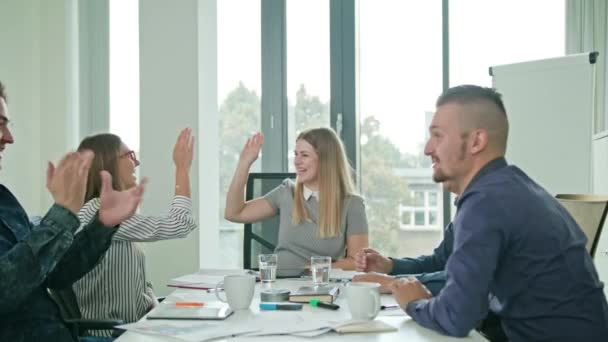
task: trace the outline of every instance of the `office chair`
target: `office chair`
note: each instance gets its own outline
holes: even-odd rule
[[[113,338],[118,336],[124,331],[115,329],[114,327],[125,323],[121,320],[111,319],[87,319],[83,318],[79,308],[75,294],[72,288],[70,287],[63,289],[46,289],[50,296],[55,302],[58,305],[62,318],[71,331],[73,336],[87,336],[89,330],[111,330]]]
[[[568,211],[583,231],[588,239],[586,248],[592,257],[594,257],[600,237],[605,221],[608,210],[608,196],[603,196],[576,194],[559,194],[555,197],[561,205]]]
[[[251,224],[244,224],[244,231],[243,258],[243,265],[244,269],[258,269],[258,254],[273,253],[278,241],[279,223],[279,218],[276,216],[263,221]],[[295,179],[295,173],[250,173],[248,179],[246,187],[246,201],[262,196],[279,185],[287,178]]]

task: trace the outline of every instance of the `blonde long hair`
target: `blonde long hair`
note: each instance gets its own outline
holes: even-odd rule
[[[296,141],[303,139],[313,147],[318,156],[319,204],[319,213],[318,224],[321,238],[331,238],[341,234],[342,215],[345,200],[348,196],[357,195],[352,177],[352,169],[347,159],[342,142],[335,132],[329,128],[315,128],[304,131],[298,135]],[[310,216],[304,205],[303,184],[296,178],[294,197],[294,207],[292,220],[294,224],[300,224],[306,220],[310,220]]]

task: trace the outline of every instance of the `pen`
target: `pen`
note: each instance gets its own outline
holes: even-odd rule
[[[341,307],[339,305],[322,301],[321,301],[317,299],[313,299],[309,301],[310,305],[315,307],[319,307],[332,310],[337,310]]]
[[[302,308],[302,304],[296,303],[260,303],[259,306],[260,310],[301,310]]]
[[[200,302],[176,302],[175,305],[177,307],[200,307],[204,306],[204,303]]]
[[[398,305],[381,305],[381,310],[389,310],[394,309],[398,309],[401,307]]]

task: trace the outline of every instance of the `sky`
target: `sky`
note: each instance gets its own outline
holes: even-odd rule
[[[381,133],[387,136],[404,152],[417,154],[426,136],[425,112],[433,112],[435,100],[442,90],[442,71],[441,0],[412,1],[408,0],[359,0],[359,98],[361,119],[371,115],[380,120]],[[490,86],[492,82],[487,70],[491,66],[564,55],[565,17],[564,0],[451,0],[450,5],[450,85],[469,83]],[[319,96],[322,101],[329,101],[329,0],[287,0],[287,87],[290,104],[300,84],[304,84],[309,94]],[[249,88],[261,94],[260,0],[218,0],[218,107],[230,91],[241,81]],[[137,58],[138,25],[136,0],[110,0],[111,131],[116,132],[135,150],[139,149],[138,119],[135,113],[139,112]]]

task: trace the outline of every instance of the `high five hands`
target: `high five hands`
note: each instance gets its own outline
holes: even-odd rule
[[[249,167],[258,159],[262,146],[264,142],[264,135],[258,132],[248,139],[243,148],[240,155],[240,161],[246,163]]]
[[[194,156],[194,138],[192,135],[192,128],[184,128],[180,133],[175,144],[173,152],[173,159],[177,169],[182,169],[189,170],[192,164]]]

